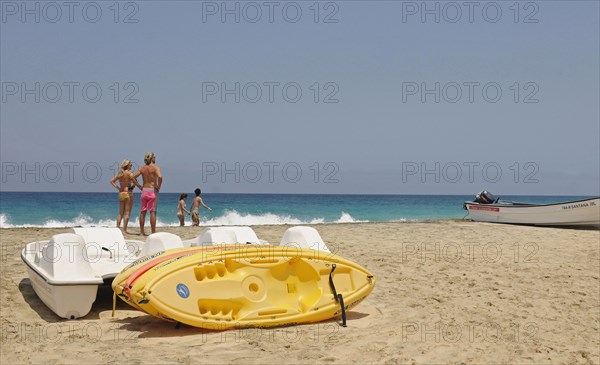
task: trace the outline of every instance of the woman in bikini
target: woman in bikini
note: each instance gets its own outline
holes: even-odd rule
[[[185,199],[186,200],[188,196],[188,195],[184,193],[182,194],[181,194],[179,199],[177,216],[179,220],[180,224],[180,226],[184,226],[185,219],[184,218],[184,212],[188,214],[189,215],[192,213],[186,209]]]
[[[124,221],[124,226],[123,233],[128,234],[127,229],[133,202],[133,189],[137,186],[141,189],[141,185],[133,178],[133,173],[131,172],[132,164],[130,160],[126,159],[121,163],[119,171],[110,181],[111,185],[118,191],[119,211],[117,218],[117,228],[120,228],[122,218]],[[115,184],[118,180],[119,185]]]
[[[131,176],[130,184],[128,189],[129,199],[127,200],[127,204],[126,211],[129,211],[126,215],[126,219],[129,220],[131,211],[133,210],[134,198],[134,190],[136,186],[137,180],[134,182],[133,176],[134,172],[133,170],[133,166],[131,166],[128,170],[132,177]],[[127,228],[127,225],[124,226],[126,232]]]

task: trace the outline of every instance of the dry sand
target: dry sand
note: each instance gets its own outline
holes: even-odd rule
[[[184,326],[177,329],[172,324],[131,309],[125,303],[118,303],[116,317],[111,319],[112,291],[108,288],[102,289],[91,313],[81,320],[69,321],[58,319],[35,295],[20,257],[20,249],[28,242],[46,239],[67,229],[1,229],[1,363],[61,363],[84,364],[115,363],[139,364],[152,363],[460,363],[541,363],[598,364],[600,348],[600,232],[596,230],[579,230],[514,226],[456,221],[426,223],[375,223],[315,225],[332,251],[367,267],[379,280],[372,294],[348,315],[348,328],[342,328],[334,321],[316,324],[272,329],[255,329],[215,332]],[[287,226],[255,226],[259,238],[278,243]],[[203,228],[163,228],[186,239],[199,235]]]

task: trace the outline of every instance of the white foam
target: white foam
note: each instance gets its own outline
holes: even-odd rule
[[[252,214],[243,214],[231,209],[231,211],[226,211],[223,215],[200,222],[202,226],[232,226],[277,225],[292,224],[290,225],[309,224],[342,223],[350,223],[369,222],[366,220],[359,220],[354,218],[346,212],[342,212],[339,219],[332,221],[327,221],[322,216],[304,220],[288,215],[279,215],[268,212],[260,215]],[[117,224],[115,219],[105,219],[95,220],[86,214],[82,213],[72,220],[62,220],[50,219],[41,224],[10,224],[10,217],[6,214],[0,212],[0,228],[43,228],[82,227],[113,227]],[[157,218],[157,227],[170,227],[179,226],[179,222],[175,221],[169,222],[163,222]],[[128,227],[139,227],[139,216],[131,216]],[[149,214],[146,217],[146,226],[149,227]],[[185,223],[189,226],[189,221]]]
[[[278,215],[271,213],[265,213],[260,215],[246,214],[241,214],[234,210],[232,211],[227,211],[221,216],[207,220],[208,221],[202,222],[206,225],[240,225],[244,226],[249,225],[258,225],[281,224],[303,224],[304,222],[288,215]]]
[[[101,220],[94,224],[97,226],[105,226],[112,227],[116,226],[116,219],[104,219],[106,220]],[[156,222],[157,227],[168,227],[179,226],[179,222],[164,222],[157,218],[157,224]],[[139,216],[131,216],[127,227],[139,227]],[[150,227],[150,218],[148,213],[145,219],[145,227]],[[122,223],[123,225],[123,220]]]
[[[75,227],[116,227],[116,219],[102,219],[95,221],[89,216],[81,212],[77,217],[72,220],[62,220],[50,219],[41,224],[10,224],[10,217],[6,214],[0,212],[0,228],[52,228]],[[135,227],[139,227],[139,218],[138,216],[130,218],[129,226]],[[157,226],[178,226],[179,222],[165,223],[157,219]],[[146,225],[149,226],[149,215],[146,218]]]
[[[90,226],[93,222],[92,218],[82,213],[78,213],[80,214],[72,221],[63,221],[50,219],[45,222],[44,227],[51,228],[67,227],[80,226],[85,227]]]
[[[221,216],[203,222],[203,225],[240,225],[244,226],[248,225],[252,226],[256,225],[260,225],[307,224],[341,223],[362,222],[367,222],[365,221],[356,220],[350,216],[350,214],[343,212],[341,216],[338,220],[331,222],[326,222],[324,218],[320,217],[307,220],[303,220],[287,215],[277,215],[269,212],[260,215],[248,214],[242,214],[234,210],[232,211],[227,211]]]
[[[341,217],[334,223],[350,223],[369,222],[365,220],[359,220],[355,219],[349,214],[345,212],[342,212]]]
[[[0,228],[11,228],[12,226],[12,225],[8,223],[9,217],[8,219],[8,215],[3,214],[5,213],[0,213]]]

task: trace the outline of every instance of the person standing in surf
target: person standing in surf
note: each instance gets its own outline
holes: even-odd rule
[[[199,214],[199,210],[200,206],[202,206],[210,211],[212,211],[212,209],[204,204],[204,203],[200,195],[201,194],[201,190],[202,189],[198,188],[194,190],[196,197],[193,199],[192,204],[192,226],[199,226],[200,218]]]
[[[141,185],[133,177],[133,173],[131,172],[132,164],[130,160],[126,159],[121,163],[118,173],[110,180],[111,185],[118,190],[119,210],[116,225],[120,229],[122,219],[124,224],[122,232],[128,234],[127,229],[129,221],[131,210],[133,203],[133,190],[136,185],[141,189]],[[118,180],[119,185],[115,184]]]
[[[155,164],[155,156],[153,152],[147,152],[144,157],[144,161],[145,165],[138,169],[132,178],[137,182],[137,177],[142,175],[143,185],[141,199],[141,210],[139,219],[140,225],[140,234],[144,236],[146,235],[144,229],[146,212],[150,211],[150,218],[151,232],[156,233],[156,207],[157,197],[162,185],[163,177],[159,166]]]
[[[178,209],[177,216],[179,220],[180,224],[180,226],[184,226],[185,224],[184,212],[188,214],[189,215],[192,213],[186,209],[185,199],[186,200],[188,196],[188,195],[184,193],[183,192],[180,196],[178,205]]]

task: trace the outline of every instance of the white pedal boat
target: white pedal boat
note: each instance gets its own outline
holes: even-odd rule
[[[139,258],[169,249],[224,244],[270,244],[259,239],[250,227],[218,227],[208,228],[199,236],[190,240],[182,241],[180,237],[171,233],[161,232],[150,235],[145,242],[134,240],[125,240],[120,230],[116,228],[95,228],[73,228],[70,232],[54,235],[50,240],[29,243],[22,250],[21,257],[27,266],[28,273],[31,284],[38,297],[55,313],[60,317],[70,319],[82,318],[89,313],[94,302],[100,285],[110,284],[116,275],[124,268]],[[279,245],[313,249],[330,252],[315,228],[298,226],[287,229]]]

